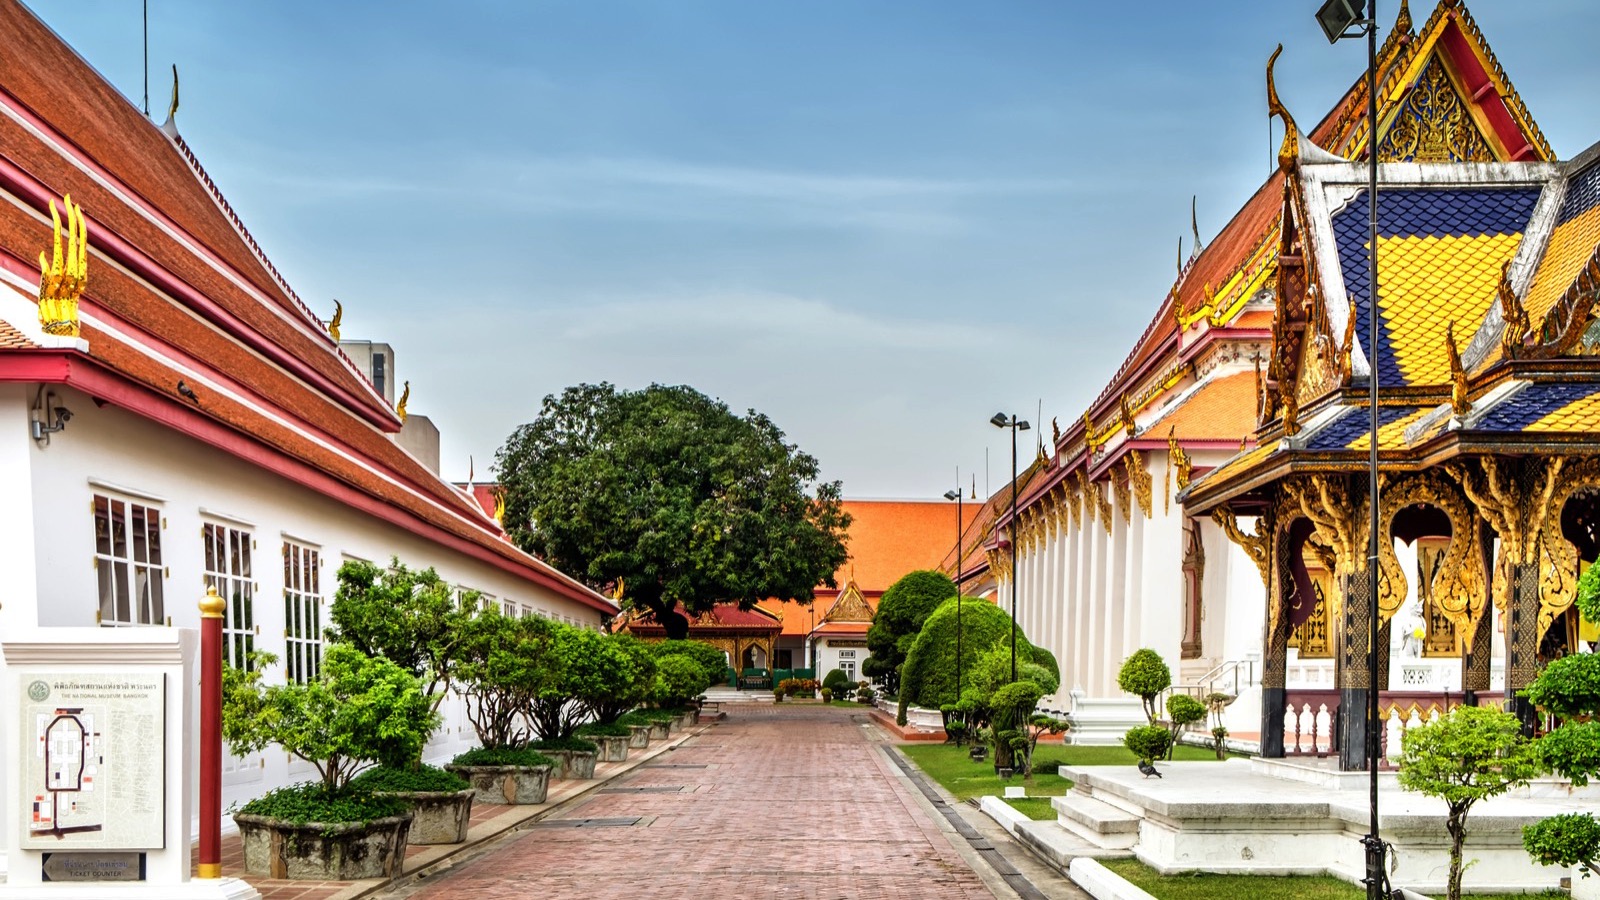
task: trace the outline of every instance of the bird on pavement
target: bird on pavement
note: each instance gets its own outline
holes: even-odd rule
[[[1138,764],[1138,769],[1147,779],[1152,776],[1159,778],[1163,777],[1161,774],[1149,761],[1141,759]]]

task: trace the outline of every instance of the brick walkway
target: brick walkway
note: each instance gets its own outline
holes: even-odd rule
[[[913,789],[863,734],[863,715],[839,708],[801,705],[751,706],[730,708],[728,720],[611,784],[576,807],[407,894],[417,900],[647,897],[653,900],[684,898],[782,898],[786,900],[887,900],[891,898],[991,900],[991,894],[912,796]],[[551,827],[562,821],[637,818],[638,823],[623,827]],[[656,792],[628,790],[645,787],[680,789]]]

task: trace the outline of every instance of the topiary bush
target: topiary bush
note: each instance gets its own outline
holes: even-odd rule
[[[976,598],[952,598],[943,603],[928,617],[913,644],[901,671],[898,719],[904,725],[906,710],[912,705],[934,709],[966,698],[965,689],[974,683],[976,665],[982,657],[998,644],[1006,647],[1005,681],[1010,681],[1009,652],[1011,622],[1007,613],[992,603]],[[1029,664],[1038,665],[1043,672],[1032,674],[1059,686],[1059,672],[1052,668],[1054,658],[1030,644],[1019,627],[1017,631],[1018,679],[1023,678]],[[956,629],[959,609],[962,634],[961,646],[962,692],[956,682]],[[979,691],[978,701],[983,701],[992,690]]]
[[[1123,737],[1123,744],[1141,761],[1152,761],[1163,758],[1171,745],[1171,734],[1166,728],[1156,725],[1132,727]]]
[[[426,764],[414,767],[397,767],[381,766],[369,769],[352,779],[349,786],[362,790],[382,792],[457,792],[469,789],[471,784],[456,774]]]
[[[576,729],[575,734],[580,737],[588,736],[603,737],[628,737],[631,733],[631,729],[625,725],[614,721],[609,723],[603,723],[595,722],[586,724]]]
[[[904,575],[886,590],[880,599],[866,638],[871,655],[863,662],[862,673],[883,683],[890,692],[898,691],[901,668],[912,643],[927,617],[942,602],[957,595],[955,583],[941,572],[930,570],[917,570]]]
[[[456,756],[452,761],[452,765],[467,767],[536,766],[554,766],[553,760],[536,751],[526,748],[485,748],[481,747],[466,751]]]
[[[1156,698],[1172,684],[1170,669],[1158,653],[1148,648],[1142,648],[1130,656],[1123,664],[1118,674],[1118,685],[1123,691],[1140,697],[1148,720],[1153,726],[1157,719]]]
[[[1524,827],[1523,840],[1525,849],[1540,865],[1556,865],[1567,867],[1582,865],[1585,870],[1584,877],[1600,874],[1600,868],[1595,861],[1600,858],[1600,823],[1590,814],[1569,813],[1557,815]]]
[[[692,658],[682,655],[667,655],[656,658],[656,679],[652,698],[662,707],[680,707],[686,705],[709,687],[709,680],[702,666]]]
[[[1600,654],[1581,653],[1566,656],[1549,662],[1523,694],[1530,702],[1558,718],[1566,719],[1593,714],[1600,709]],[[1591,566],[1590,571],[1598,570],[1600,566]]]
[[[1600,657],[1593,654],[1575,654],[1550,662],[1525,692],[1525,696],[1546,712],[1564,720],[1535,743],[1535,751],[1542,767],[1560,774],[1579,787],[1600,774],[1600,694]],[[1524,848],[1543,864],[1582,865],[1585,878],[1592,872],[1600,876],[1600,823],[1589,813],[1559,815],[1524,828]],[[1588,608],[1580,607],[1586,617],[1595,617],[1595,579],[1600,577],[1600,565],[1590,565],[1580,580],[1579,599],[1588,603]]]
[[[705,674],[708,685],[721,680],[729,665],[727,657],[723,651],[703,642],[692,640],[666,640],[649,645],[657,660],[667,656],[677,656],[686,657],[696,662]]]
[[[841,669],[836,668],[828,672],[823,680],[823,686],[831,690],[833,695],[841,699],[846,699],[855,689],[855,682]]]
[[[1187,694],[1175,693],[1168,697],[1166,705],[1171,736],[1167,758],[1171,758],[1172,749],[1176,746],[1179,737],[1185,727],[1203,721],[1207,716],[1207,708],[1202,702]]]
[[[375,795],[367,790],[349,789],[329,792],[318,783],[299,783],[275,789],[244,804],[239,811],[246,814],[266,816],[298,825],[311,823],[344,824],[365,823],[384,818],[407,814],[411,805],[401,798]]]

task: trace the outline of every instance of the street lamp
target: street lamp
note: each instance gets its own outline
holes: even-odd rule
[[[1368,353],[1369,377],[1369,504],[1368,579],[1370,618],[1369,623],[1368,706],[1366,713],[1366,757],[1369,773],[1369,833],[1362,839],[1366,852],[1366,894],[1369,900],[1385,900],[1385,847],[1380,838],[1378,814],[1379,688],[1377,681],[1379,667],[1378,550],[1379,546],[1378,415],[1379,372],[1378,367],[1378,199],[1377,156],[1379,121],[1377,111],[1377,0],[1367,0],[1365,18],[1361,17],[1359,0],[1327,0],[1315,16],[1331,44],[1347,37],[1367,37],[1368,62],[1368,179],[1369,237],[1368,246],[1369,316]]]
[[[1001,412],[995,414],[990,421],[995,427],[1011,429],[1012,457],[1010,536],[1010,573],[1011,619],[1010,655],[1011,682],[1015,683],[1017,679],[1016,658],[1017,573],[1016,566],[1017,465],[1017,432],[1029,430],[1029,422]]]
[[[956,703],[961,702],[962,692],[962,605],[961,598],[962,570],[962,547],[963,525],[962,505],[963,495],[959,488],[959,466],[957,472],[957,486],[955,490],[945,492],[943,496],[947,500],[954,500],[957,504],[955,555],[955,582],[957,593],[956,679]]]

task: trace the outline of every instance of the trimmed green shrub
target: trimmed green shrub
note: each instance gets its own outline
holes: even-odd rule
[[[1578,653],[1550,661],[1523,694],[1532,704],[1563,720],[1600,712],[1600,654]],[[1600,566],[1591,566],[1591,570],[1600,569]]]
[[[855,690],[855,682],[841,669],[836,668],[828,672],[822,682],[823,686],[831,690],[834,696],[845,699]]]
[[[1525,850],[1541,865],[1557,865],[1568,868],[1581,864],[1590,873],[1600,876],[1600,869],[1594,861],[1600,858],[1600,823],[1590,814],[1569,813],[1557,815],[1523,828],[1523,842]]]
[[[453,765],[470,767],[475,766],[554,766],[553,760],[536,751],[526,748],[484,748],[480,747],[466,751],[456,756],[452,761]]]
[[[594,742],[575,737],[545,739],[531,743],[529,749],[541,751],[549,750],[597,753],[599,748]]]
[[[350,785],[353,789],[384,792],[455,792],[469,789],[471,784],[457,774],[427,765],[420,765],[414,768],[381,766],[366,770],[351,780]]]
[[[901,667],[910,648],[928,615],[942,602],[957,595],[955,583],[941,572],[930,570],[917,570],[902,576],[881,596],[866,638],[871,655],[862,663],[862,673],[870,678],[879,679],[890,692],[898,690]]]
[[[1132,727],[1123,737],[1123,743],[1140,761],[1152,761],[1163,758],[1171,745],[1171,733],[1165,728],[1155,725]]]
[[[1172,684],[1170,669],[1158,653],[1148,648],[1142,648],[1134,653],[1123,663],[1118,675],[1118,685],[1123,691],[1140,697],[1149,722],[1153,725],[1157,719],[1156,698]]]
[[[912,705],[933,709],[967,698],[964,691],[958,696],[956,680],[956,624],[959,609],[962,635],[961,662],[963,688],[973,686],[976,666],[981,657],[999,644],[1007,647],[1006,681],[1009,681],[1009,638],[1012,625],[1008,614],[994,604],[977,598],[951,598],[943,603],[926,619],[901,669],[898,718],[903,725],[907,708]],[[1022,679],[1026,664],[1033,663],[1043,668],[1054,662],[1052,656],[1041,652],[1028,641],[1019,626],[1017,630],[1018,677]],[[1051,669],[1048,680],[1059,685],[1059,673]],[[977,701],[984,702],[992,689],[979,691]]]
[[[692,640],[666,640],[649,645],[657,661],[666,656],[680,656],[693,660],[704,672],[708,686],[712,683],[720,680],[729,665],[728,659],[724,652],[704,642]]]
[[[628,726],[619,722],[601,723],[594,722],[583,725],[576,729],[575,734],[580,737],[588,736],[597,737],[627,737],[632,733]]]
[[[691,657],[683,655],[667,655],[656,658],[657,669],[653,697],[662,707],[681,707],[709,688],[709,680],[702,666]]]
[[[299,825],[317,823],[334,825],[370,822],[379,819],[402,815],[410,811],[410,803],[400,798],[375,795],[369,791],[346,788],[329,792],[317,783],[306,782],[274,789],[240,807],[240,812],[270,817]]]
[[[1175,693],[1168,697],[1166,705],[1169,725],[1172,737],[1166,758],[1170,759],[1179,737],[1185,727],[1203,721],[1207,716],[1207,708],[1202,702],[1187,694]]]

